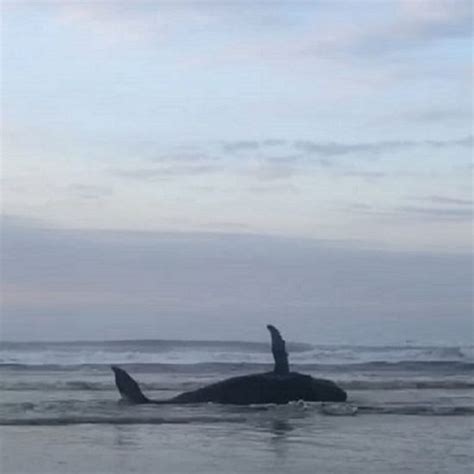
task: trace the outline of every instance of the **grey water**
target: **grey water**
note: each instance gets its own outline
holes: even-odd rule
[[[347,473],[359,470],[376,473],[472,473],[474,462],[474,350],[473,346],[409,345],[372,346],[288,344],[293,370],[334,380],[347,390],[350,399],[344,404],[294,402],[284,406],[273,405],[241,407],[210,404],[183,406],[129,406],[120,402],[109,366],[114,363],[123,366],[139,381],[146,394],[155,399],[165,398],[226,377],[271,369],[272,363],[268,343],[146,340],[142,341],[1,343],[0,348],[0,465],[2,473],[130,473],[289,473]]]

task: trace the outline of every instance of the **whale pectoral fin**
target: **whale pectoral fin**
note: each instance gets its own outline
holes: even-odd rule
[[[289,373],[289,366],[288,355],[285,346],[285,342],[281,335],[279,331],[275,326],[271,325],[267,325],[267,329],[269,330],[271,335],[272,351],[275,363],[274,368],[274,373],[282,375]]]
[[[118,389],[123,399],[131,403],[138,404],[149,403],[150,401],[142,392],[137,382],[124,370],[116,366],[111,367],[115,375],[115,382]]]

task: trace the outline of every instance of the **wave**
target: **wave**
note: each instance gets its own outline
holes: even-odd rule
[[[212,349],[221,349],[225,351],[254,352],[263,352],[267,353],[269,349],[269,344],[261,342],[241,341],[195,340],[159,340],[149,339],[139,340],[82,341],[62,341],[40,342],[36,341],[26,342],[16,342],[0,341],[0,350],[18,350],[34,352],[45,350],[64,350],[69,351],[74,348],[85,349],[92,351],[99,349],[105,351],[121,352],[128,351],[135,351],[145,353],[173,352],[177,350],[185,350],[200,349],[206,352]],[[287,348],[292,352],[298,352],[310,350],[314,348],[313,344],[294,342],[287,342]]]
[[[268,364],[272,361],[269,345],[264,343],[213,341],[126,341],[54,343],[0,343],[0,364],[49,365],[124,364],[209,364],[221,362],[229,363]],[[288,343],[288,349],[292,364],[350,364],[382,361],[392,363],[414,361],[419,362],[442,361],[474,362],[474,346],[454,346],[446,347],[405,345],[399,346],[337,346]]]
[[[0,418],[0,426],[57,426],[87,424],[127,425],[197,424],[238,423],[250,423],[255,415],[251,412],[256,410],[261,411],[286,410],[311,410],[325,416],[353,416],[376,415],[455,416],[474,416],[474,406],[418,405],[399,405],[359,406],[350,404],[306,403],[295,403],[284,406],[267,405],[242,408],[242,414],[232,415],[223,414],[215,415],[201,415],[172,417],[164,416],[154,416],[149,413],[145,416],[103,415],[93,415],[89,416],[79,415],[63,415],[27,417],[23,416],[15,418],[14,417]]]
[[[474,372],[474,362],[466,362],[454,360],[438,360],[426,361],[409,360],[398,362],[376,361],[364,363],[328,364],[316,364],[312,363],[306,364],[292,364],[292,370],[316,374],[337,373],[396,372],[402,373],[411,372],[435,372],[446,375],[461,374],[470,374]],[[229,376],[240,373],[261,372],[273,370],[273,364],[222,362],[205,362],[203,363],[184,364],[144,363],[121,363],[120,366],[135,373],[162,373],[175,374],[179,373],[200,374],[225,374]],[[79,371],[109,371],[110,365],[106,363],[80,364],[37,364],[3,363],[0,367],[0,371],[30,371],[34,372]]]
[[[107,424],[120,425],[143,424],[149,425],[168,424],[175,424],[208,423],[212,424],[217,423],[241,423],[246,421],[246,417],[226,416],[204,416],[182,417],[171,418],[165,417],[139,417],[135,416],[127,417],[121,416],[117,417],[103,416],[55,416],[51,417],[21,418],[12,418],[0,419],[0,426],[56,426],[86,424]]]
[[[395,380],[369,380],[371,381],[361,380],[339,381],[339,384],[346,390],[408,390],[412,389],[421,390],[432,390],[436,389],[451,390],[459,390],[474,389],[474,381],[472,380],[467,381],[463,380],[422,380],[399,379]]]
[[[435,379],[431,380],[410,378],[404,379],[363,380],[359,379],[343,379],[334,381],[346,390],[366,391],[371,390],[379,391],[386,390],[431,390],[435,389],[450,390],[467,390],[474,389],[474,380]],[[24,391],[57,392],[63,391],[70,392],[96,392],[116,392],[116,388],[111,376],[110,382],[98,382],[77,380],[71,381],[37,381],[33,382],[0,380],[0,391]],[[139,382],[143,391],[178,392],[196,389],[213,379],[205,381],[163,382]]]
[[[423,406],[417,406],[405,405],[403,406],[358,406],[357,413],[360,414],[387,415],[402,415],[435,416],[474,416],[474,406],[433,406],[429,405]]]
[[[69,391],[111,391],[116,392],[116,387],[111,377],[110,383],[104,382],[78,381],[54,381],[50,382],[46,381],[30,382],[0,381],[0,391],[35,391],[46,392]],[[161,383],[151,383],[141,382],[140,386],[143,390],[152,391],[180,391],[189,390],[195,386],[197,388],[199,384],[186,382],[182,383],[176,383],[172,385]]]

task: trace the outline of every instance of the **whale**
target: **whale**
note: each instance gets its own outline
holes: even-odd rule
[[[277,328],[272,325],[267,325],[271,338],[271,348],[274,360],[274,367],[273,371],[233,377],[190,391],[185,392],[171,398],[160,400],[149,399],[142,391],[137,381],[132,378],[125,370],[117,366],[111,366],[114,373],[116,386],[123,400],[131,404],[189,404],[210,403],[240,405],[277,404],[286,404],[293,401],[326,402],[343,402],[347,400],[347,393],[333,381],[291,371],[285,342]]]

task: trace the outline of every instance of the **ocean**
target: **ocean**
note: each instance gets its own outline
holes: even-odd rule
[[[359,470],[376,474],[407,472],[426,473],[472,474],[474,467],[474,346],[409,345],[373,346],[287,344],[292,369],[336,381],[349,393],[345,404],[295,402],[284,406],[269,405],[242,407],[211,404],[197,405],[131,406],[120,403],[110,364],[122,366],[139,381],[144,392],[152,399],[163,399],[223,378],[273,369],[269,343],[195,341],[138,340],[98,342],[3,342],[0,346],[0,424],[1,469],[2,473],[244,473],[353,473]]]

